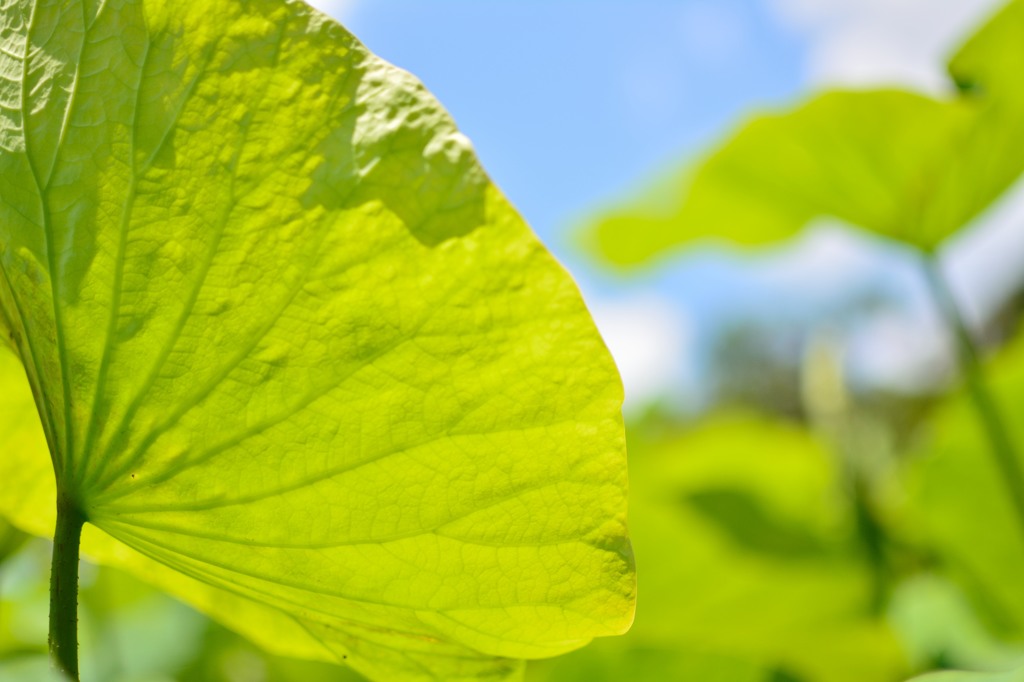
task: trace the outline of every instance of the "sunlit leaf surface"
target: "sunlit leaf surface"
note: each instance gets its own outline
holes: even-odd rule
[[[54,496],[48,449],[58,485],[88,516],[85,552],[134,571],[280,652],[347,662],[375,679],[500,679],[517,675],[523,658],[555,655],[627,629],[632,617],[633,558],[625,532],[625,467],[617,374],[572,284],[481,171],[469,144],[417,81],[373,57],[341,27],[299,3],[270,0],[187,3],[158,0],[13,0],[0,7],[0,300],[12,353],[0,351],[1,506],[18,525],[42,535],[52,532]]]
[[[637,622],[625,637],[600,641],[563,659],[531,663],[531,680],[587,679],[595,682],[684,680],[844,682],[889,682],[909,673],[903,650],[881,614],[872,612],[872,575],[853,529],[849,510],[843,507],[837,461],[821,443],[801,427],[750,416],[719,416],[682,433],[641,426],[630,431],[631,528],[642,570]]]

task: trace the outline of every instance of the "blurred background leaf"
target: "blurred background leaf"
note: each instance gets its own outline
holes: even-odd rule
[[[737,414],[720,415],[692,428],[654,423],[635,425],[631,433],[631,524],[644,577],[636,624],[622,640],[596,643],[574,658],[588,661],[588,669],[609,671],[591,679],[618,680],[614,667],[600,665],[601,658],[613,657],[652,671],[648,677],[630,679],[664,679],[667,652],[677,652],[669,670],[698,664],[722,668],[724,679],[791,680],[892,680],[906,669],[905,657],[893,631],[872,605],[872,577],[847,510],[837,493],[840,483],[834,458],[813,435],[797,425]],[[535,664],[535,668],[568,665],[568,660]]]
[[[1024,572],[1024,531],[1003,488],[999,473],[985,451],[987,442],[966,395],[955,394],[933,417],[925,440],[909,464],[908,513],[905,521],[908,531],[919,534],[941,554],[945,569],[963,585],[991,627],[1012,641],[1024,642],[1024,595],[1019,588],[1019,578]],[[1011,411],[1024,401],[1024,341],[1023,337],[995,357],[988,366],[988,375],[1016,443],[1024,443],[1024,423]]]
[[[892,90],[826,92],[787,112],[756,117],[685,173],[655,183],[655,189],[636,203],[598,218],[584,233],[584,242],[597,256],[616,266],[637,265],[677,245],[712,238],[744,246],[765,245],[791,237],[817,218],[829,217],[930,251],[971,220],[1008,189],[1024,169],[1024,156],[1004,152],[1024,145],[1020,107],[1002,106],[1019,99],[1007,76],[1021,58],[1018,38],[1024,36],[1021,3],[1015,1],[981,30],[952,62],[951,72],[957,83],[977,83],[967,96],[937,100],[909,92]]]

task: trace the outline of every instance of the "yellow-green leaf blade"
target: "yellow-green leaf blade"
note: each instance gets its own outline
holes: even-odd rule
[[[165,586],[227,621],[238,620],[228,600],[205,599],[200,584],[268,605],[358,668],[379,678],[446,679],[514,675],[522,666],[506,659],[553,655],[629,627],[633,596],[632,558],[625,532],[625,474],[618,376],[573,286],[483,174],[467,142],[417,81],[376,59],[340,27],[299,3],[219,1],[192,5],[159,0],[41,1],[15,3],[2,11],[3,72],[19,74],[18,88],[0,86],[0,174],[7,188],[0,202],[5,311],[38,401],[59,482],[98,527],[138,552],[120,563],[147,572],[143,555],[188,576]],[[45,458],[38,449],[14,453],[17,458]]]
[[[901,91],[839,91],[822,94],[788,111],[754,118],[686,172],[660,179],[653,191],[631,203],[598,217],[583,234],[586,245],[603,260],[616,266],[635,266],[684,243],[715,238],[743,246],[767,244],[788,238],[818,219],[833,219],[929,250],[984,212],[1024,171],[1020,156],[1006,152],[1024,145],[1024,103],[1018,83],[1024,59],[1024,2],[1013,0],[977,31],[950,61],[949,72],[961,89],[956,97],[937,100]]]
[[[900,91],[837,92],[825,93],[788,112],[753,119],[691,172],[662,187],[662,207],[652,207],[650,200],[609,213],[591,226],[585,236],[591,249],[609,262],[622,266],[641,263],[675,246],[699,240],[718,239],[745,246],[759,246],[788,239],[817,219],[832,219],[929,249],[974,217],[1006,189],[1020,171],[1018,160],[1006,160],[1001,166],[980,152],[991,149],[981,125],[981,105],[965,101],[942,102]],[[970,187],[962,181],[974,173]]]

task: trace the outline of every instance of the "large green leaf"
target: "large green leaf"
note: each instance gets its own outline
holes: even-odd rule
[[[574,287],[481,170],[468,143],[418,81],[372,56],[341,27],[300,3],[267,0],[185,3],[166,0],[12,0],[0,9],[0,231],[3,315],[23,368],[6,352],[0,362],[3,508],[18,525],[40,534],[52,529],[54,497],[46,443],[59,488],[82,508],[90,523],[83,540],[86,553],[136,572],[280,652],[346,661],[379,679],[498,679],[518,674],[521,658],[551,656],[628,628],[635,580],[624,520],[626,479],[618,375]],[[32,417],[30,386],[42,423]]]
[[[690,170],[657,183],[657,189],[636,202],[601,216],[583,234],[588,247],[608,263],[623,266],[640,264],[680,244],[714,238],[740,245],[762,245],[789,238],[817,219],[833,219],[929,250],[974,219],[1013,184],[1024,170],[1024,157],[1006,151],[1024,146],[1024,108],[992,94],[1001,88],[1017,93],[1020,68],[1024,38],[1021,3],[993,20],[951,65],[960,82],[973,81],[991,86],[941,101],[903,91],[829,92],[785,112],[753,118]]]
[[[636,624],[625,637],[602,641],[562,659],[532,663],[533,679],[659,682],[666,680],[793,680],[821,682],[889,682],[908,672],[906,654],[882,616],[872,613],[873,577],[854,530],[852,515],[842,502],[837,462],[820,441],[801,427],[754,417],[720,415],[680,434],[670,426],[630,429],[630,528],[641,562],[641,593]]]

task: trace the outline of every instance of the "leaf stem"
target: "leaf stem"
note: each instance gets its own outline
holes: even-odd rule
[[[994,398],[989,390],[979,361],[977,348],[954,296],[940,269],[936,256],[925,256],[925,273],[933,295],[955,338],[961,369],[972,401],[986,433],[995,463],[1000,472],[1015,511],[1020,529],[1024,534],[1024,479],[1015,445]]]
[[[78,593],[78,570],[81,533],[85,518],[73,500],[59,492],[57,503],[57,516],[52,559],[50,588],[49,645],[52,664],[56,669],[75,681],[79,680],[77,629]]]

